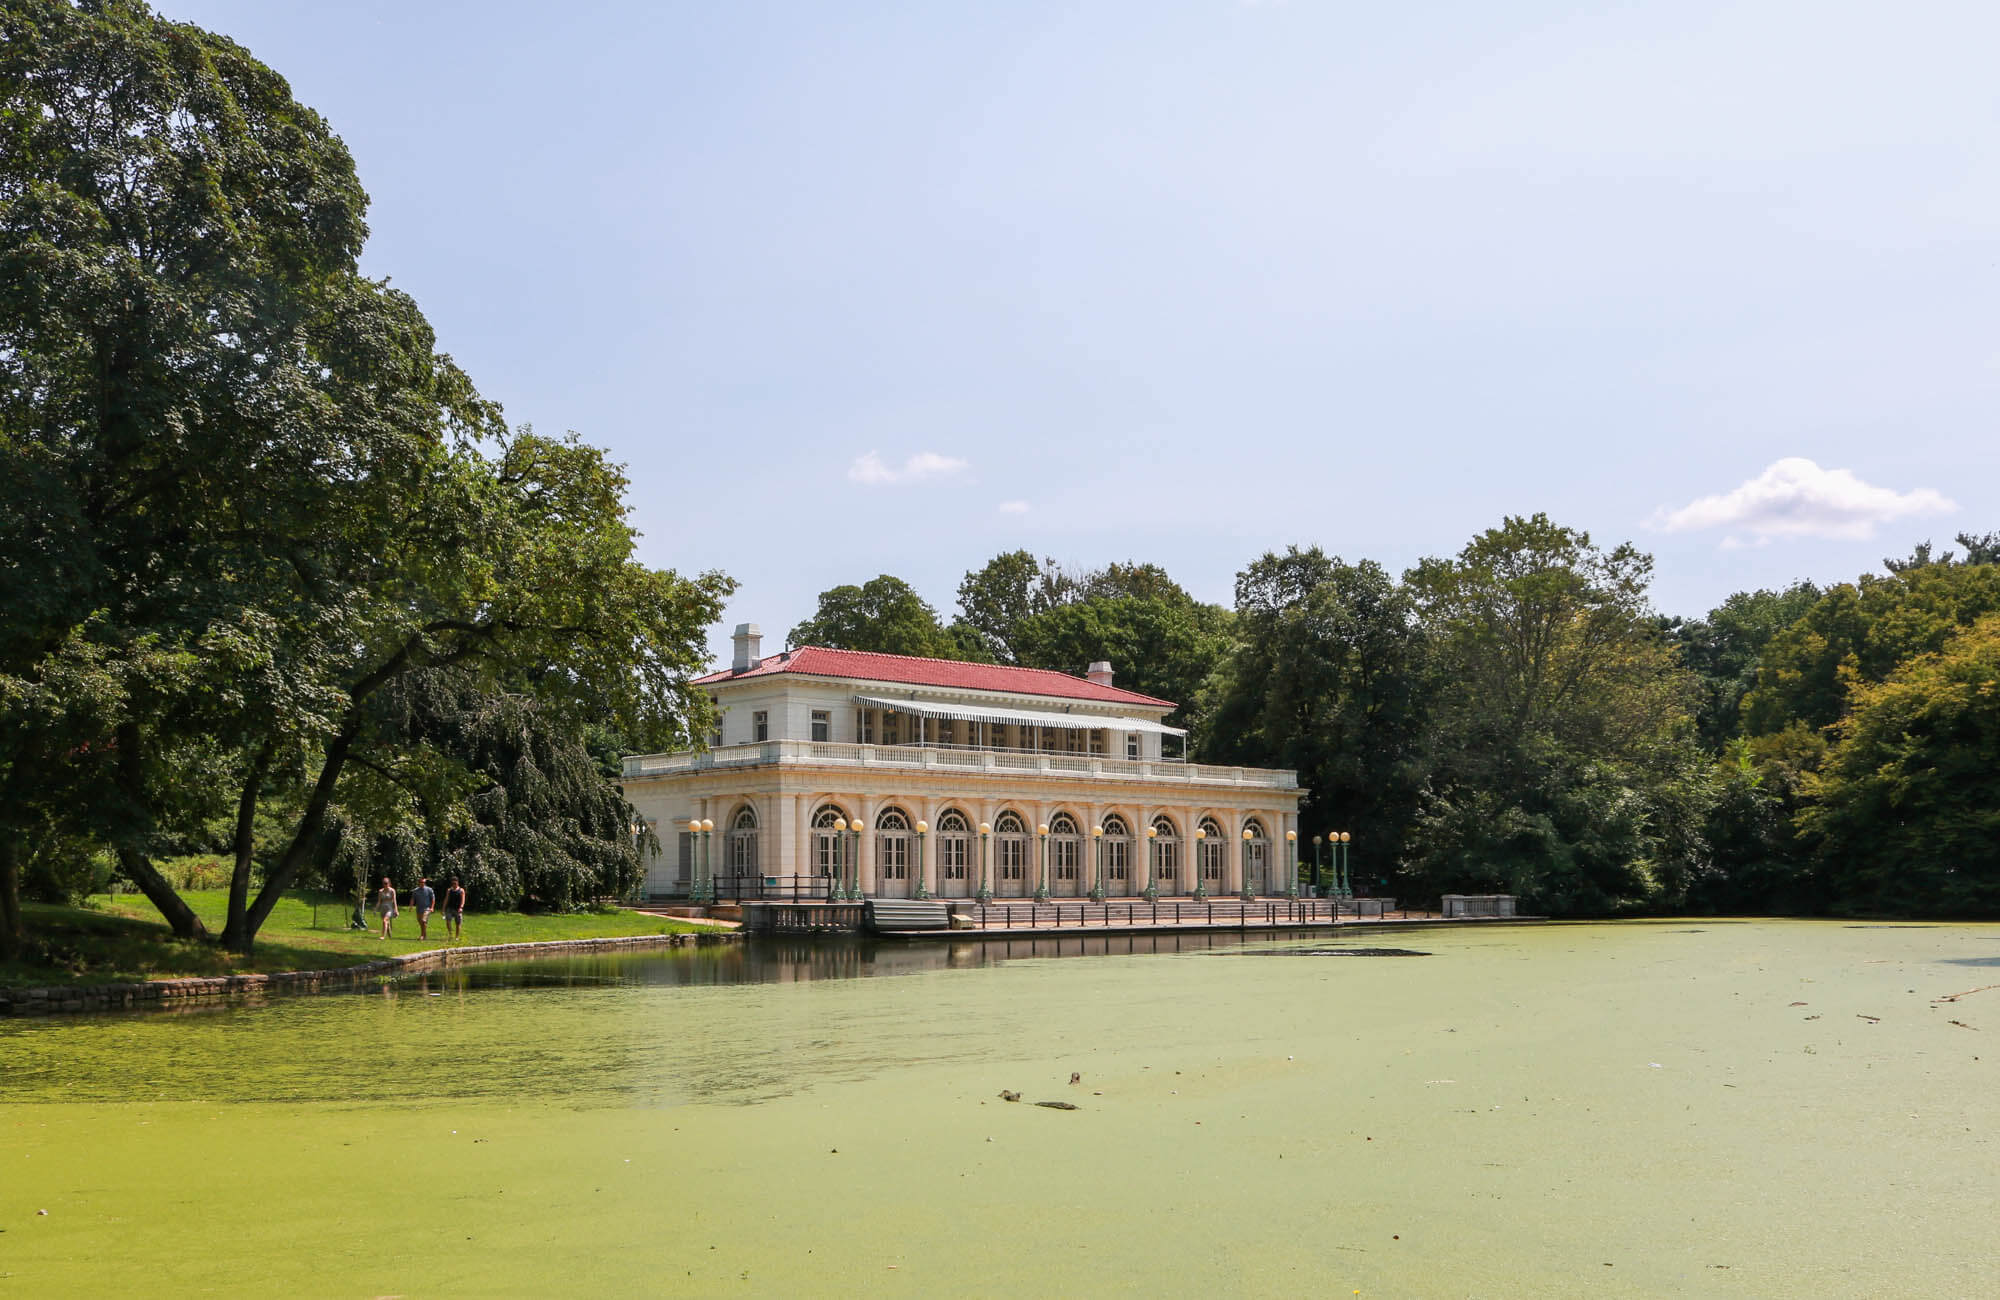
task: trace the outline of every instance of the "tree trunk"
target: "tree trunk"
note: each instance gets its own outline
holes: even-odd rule
[[[171,885],[151,863],[148,856],[128,844],[119,844],[116,849],[122,870],[130,876],[168,922],[175,936],[183,939],[204,938],[209,935],[206,927]]]
[[[358,704],[327,748],[320,772],[293,836],[279,860],[267,875],[264,885],[245,917],[244,943],[246,951],[254,936],[312,851],[348,755],[360,731],[360,718]]]
[[[138,845],[139,831],[127,828],[115,846],[122,869],[129,875],[166,919],[177,938],[207,937],[205,926],[167,880],[156,869]],[[128,814],[139,826],[150,825],[150,805],[146,797],[141,760],[141,734],[137,725],[126,721],[117,728],[118,753],[115,769],[122,794],[129,803]]]
[[[240,793],[233,847],[234,858],[227,917],[221,942],[230,950],[247,956],[252,952],[255,931],[248,927],[248,893],[253,859],[256,803],[272,756],[274,742],[267,741],[254,758]]]
[[[11,960],[19,956],[24,946],[24,934],[21,917],[19,894],[19,839],[12,830],[0,830],[0,961]]]

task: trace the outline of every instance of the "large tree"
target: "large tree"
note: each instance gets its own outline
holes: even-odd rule
[[[634,563],[620,470],[580,442],[510,431],[435,342],[414,302],[357,271],[365,200],[344,147],[278,76],[228,40],[153,16],[141,3],[24,0],[0,13],[0,363],[0,505],[0,672],[19,684],[0,703],[56,681],[81,644],[110,688],[97,733],[79,742],[54,714],[1,718],[13,759],[0,762],[0,780],[17,781],[36,753],[89,754],[76,786],[127,873],[182,935],[201,925],[150,860],[165,833],[233,813],[238,853],[225,939],[246,950],[277,898],[319,850],[353,760],[377,743],[374,697],[408,673],[454,667],[492,682],[528,683],[556,717],[608,710],[658,742],[683,733],[701,702],[683,690],[728,581],[649,571]],[[253,897],[249,825],[273,770],[295,770],[305,787],[296,822]]]
[[[1427,758],[1430,785],[1413,842],[1412,869],[1433,888],[1504,888],[1549,911],[1587,913],[1678,903],[1701,862],[1701,824],[1713,794],[1711,766],[1692,741],[1696,683],[1661,640],[1646,601],[1652,560],[1626,543],[1607,551],[1539,514],[1479,534],[1454,558],[1425,560],[1406,577],[1434,651],[1437,676]]]
[[[1292,768],[1302,775],[1301,829],[1308,837],[1336,829],[1350,832],[1357,861],[1384,868],[1401,858],[1421,788],[1427,652],[1409,593],[1374,561],[1350,563],[1314,548],[1266,554],[1239,574],[1236,583],[1236,647],[1211,692],[1197,753],[1208,761]]]
[[[1083,675],[1094,661],[1112,663],[1116,686],[1173,701],[1181,706],[1169,720],[1181,725],[1190,722],[1204,684],[1228,653],[1230,616],[1226,610],[1194,602],[1183,595],[1179,597],[1102,596],[1059,606],[1023,620],[1013,630],[1013,648],[1021,665]]]
[[[863,584],[838,586],[821,592],[814,615],[792,628],[787,641],[792,646],[812,645],[878,653],[957,659],[984,659],[988,657],[977,639],[942,625],[935,610],[903,580],[883,574]]]
[[[979,569],[966,573],[958,589],[959,625],[970,630],[994,661],[1011,665],[1022,662],[1014,639],[1021,622],[1066,603],[1075,597],[1078,582],[1053,560],[1038,561],[1030,551],[1019,550],[998,555]]]
[[[1849,714],[1834,728],[1835,742],[1810,785],[1817,799],[1800,813],[1800,823],[1819,848],[1825,874],[1839,906],[1871,913],[2000,916],[2000,614],[1984,616],[1948,638],[1937,652],[1915,656],[1880,683],[1856,683],[1851,690]]]
[[[1700,620],[1670,620],[1664,625],[1668,639],[1701,682],[1702,696],[1697,716],[1697,732],[1704,746],[1718,753],[1741,732],[1740,707],[1744,696],[1753,688],[1765,645],[1803,616],[1823,594],[1811,582],[1799,581],[1781,591],[1764,590],[1734,593]]]
[[[1847,714],[1851,689],[1858,683],[1879,683],[1915,656],[1938,652],[1949,638],[1989,613],[2000,612],[2000,565],[1931,562],[1884,575],[1863,575],[1857,582],[1830,587],[1791,624],[1772,637],[1762,649],[1755,687],[1742,699],[1743,729],[1751,736],[1773,735],[1797,724],[1815,730],[1835,724]]]

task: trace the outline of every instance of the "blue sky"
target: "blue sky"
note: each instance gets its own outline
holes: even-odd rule
[[[825,587],[893,572],[949,616],[961,574],[1016,546],[1075,564],[1157,561],[1200,597],[1228,604],[1234,572],[1264,550],[1298,542],[1401,569],[1513,514],[1536,511],[1656,555],[1658,607],[1695,615],[1740,588],[1845,579],[1920,540],[2000,527],[2000,85],[2000,6],[1795,0],[1370,4],[1264,0],[860,4],[162,0],[161,11],[230,34],[284,74],[350,144],[373,202],[366,266],[415,295],[450,350],[515,421],[578,432],[628,465],[648,563],[730,572],[742,586],[728,613],[780,638]]]

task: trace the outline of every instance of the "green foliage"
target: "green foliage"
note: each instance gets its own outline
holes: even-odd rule
[[[1832,731],[1836,741],[1809,787],[1816,800],[1799,812],[1800,827],[1813,841],[1832,889],[1847,905],[1872,912],[1985,916],[2000,912],[2000,615],[1987,615],[1951,637],[1937,651],[1915,656],[1882,682],[1854,682],[1850,692],[1851,714]]]
[[[1949,638],[1984,615],[2000,611],[2000,566],[1932,563],[1889,575],[1864,575],[1857,583],[1833,586],[1793,624],[1770,639],[1763,654],[1755,687],[1743,700],[1744,730],[1754,736],[1774,734],[1797,722],[1812,728],[1831,727],[1847,714],[1852,686],[1885,681],[1905,661],[1940,650]]]
[[[1801,581],[1780,592],[1765,590],[1735,593],[1701,620],[1670,620],[1664,625],[1668,641],[1679,649],[1683,662],[1700,680],[1701,696],[1696,716],[1698,737],[1706,748],[1718,753],[1740,733],[1740,705],[1754,684],[1765,646],[1779,633],[1799,620],[1823,594],[1811,583]]]
[[[1023,620],[1014,630],[1013,648],[1023,665],[1082,675],[1094,661],[1113,663],[1117,687],[1182,704],[1169,721],[1183,724],[1205,682],[1221,663],[1230,648],[1228,611],[1195,603],[1183,593],[1179,597],[1101,596],[1062,605]]]
[[[1604,552],[1582,534],[1535,515],[1480,534],[1452,560],[1425,560],[1406,577],[1433,652],[1434,683],[1427,746],[1428,785],[1412,838],[1409,868],[1414,879],[1439,892],[1506,881],[1533,906],[1557,913],[1600,914],[1624,909],[1668,907],[1680,904],[1703,861],[1702,828],[1713,795],[1711,771],[1692,738],[1696,683],[1658,636],[1645,602],[1652,561],[1627,544]]]
[[[1015,645],[1016,630],[1023,621],[1062,605],[1074,596],[1077,583],[1052,560],[1037,561],[1030,551],[1020,550],[999,555],[979,570],[967,572],[958,589],[959,620],[986,649],[988,659],[1005,664],[1022,663]]]
[[[787,642],[794,646],[813,645],[868,652],[940,658],[986,657],[977,638],[943,628],[934,609],[920,598],[905,581],[884,574],[860,586],[843,585],[821,593],[815,614],[792,629]]]
[[[1348,563],[1318,550],[1292,548],[1282,555],[1269,552],[1238,575],[1236,583],[1236,647],[1208,690],[1197,754],[1205,761],[1291,768],[1301,773],[1303,838],[1345,829],[1354,837],[1351,853],[1361,862],[1383,866],[1400,861],[1422,786],[1421,747],[1426,714],[1427,649],[1409,592],[1374,562]]]
[[[372,698],[409,673],[448,667],[526,694],[554,721],[608,718],[638,746],[666,749],[700,723],[706,702],[685,688],[730,582],[713,574],[690,580],[635,564],[622,471],[582,442],[508,429],[436,343],[414,302],[357,271],[365,201],[346,150],[278,77],[228,40],[156,18],[139,5],[25,0],[0,16],[0,354],[0,746],[0,808],[71,807],[116,846],[120,865],[185,936],[203,924],[151,862],[161,849],[198,840],[221,819],[234,827],[229,942],[246,946],[287,882],[309,864],[355,764],[386,765]],[[274,780],[297,777],[297,819],[249,900],[258,807]],[[81,709],[56,684],[88,679]]]

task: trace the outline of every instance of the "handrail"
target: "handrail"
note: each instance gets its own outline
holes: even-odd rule
[[[635,778],[723,768],[787,764],[850,766],[1012,773],[1023,772],[1068,779],[1132,779],[1195,785],[1226,785],[1271,789],[1297,789],[1297,773],[1291,770],[1187,763],[1179,758],[1135,760],[1057,752],[905,745],[888,746],[824,741],[774,740],[676,753],[626,756],[622,764],[624,777]]]

